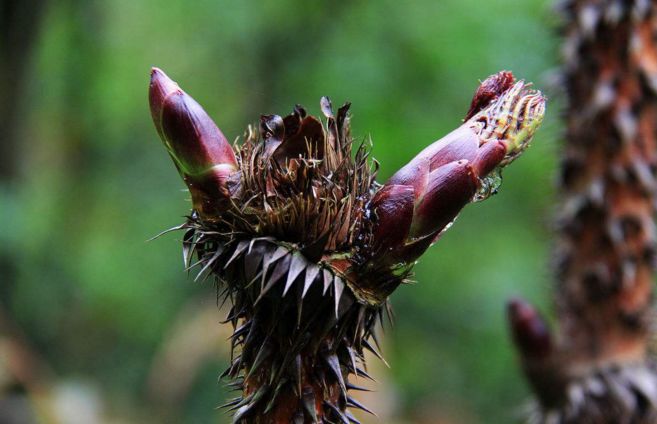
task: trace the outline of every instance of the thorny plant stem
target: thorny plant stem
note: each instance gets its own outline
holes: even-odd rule
[[[657,148],[657,3],[649,1],[618,1],[568,0],[561,4],[564,20],[564,61],[562,76],[567,94],[567,108],[565,112],[566,138],[561,166],[560,190],[562,196],[555,256],[557,282],[554,290],[559,334],[553,337],[537,312],[525,302],[516,299],[509,304],[511,327],[525,371],[538,399],[535,421],[555,423],[657,423],[657,373],[648,353],[651,334],[655,261],[655,224]]]

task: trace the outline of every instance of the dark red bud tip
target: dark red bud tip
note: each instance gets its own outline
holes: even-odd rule
[[[162,107],[166,98],[172,93],[181,91],[178,85],[167,76],[163,71],[156,67],[151,68],[151,76],[149,88],[149,100],[152,117],[159,135],[162,137],[161,119]]]
[[[542,358],[550,354],[552,350],[552,341],[549,329],[546,323],[533,307],[525,301],[519,298],[514,298],[509,301],[507,305],[507,313],[514,342],[521,352],[527,358]]]
[[[168,150],[182,173],[186,175],[197,175],[219,165],[227,167],[237,168],[237,163],[232,148],[223,134],[203,109],[192,97],[187,94],[161,70],[152,68],[149,95],[151,111],[155,125]]]
[[[474,95],[469,110],[464,119],[466,121],[483,109],[513,85],[516,79],[510,71],[502,71],[492,75],[481,83]]]

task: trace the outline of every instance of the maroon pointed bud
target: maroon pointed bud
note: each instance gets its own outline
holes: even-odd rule
[[[163,138],[162,127],[161,123],[162,109],[165,99],[172,93],[180,90],[179,86],[169,78],[158,68],[152,68],[151,73],[151,77],[149,89],[149,100],[152,118],[157,131],[161,138]]]
[[[545,99],[540,92],[529,90],[523,81],[515,82],[511,72],[501,72],[484,80],[475,94],[466,122],[444,137],[428,146],[387,181],[380,195],[375,196],[369,207],[374,213],[373,245],[386,247],[388,256],[372,259],[378,262],[414,261],[450,224],[465,205],[474,200],[483,200],[496,190],[499,179],[494,177],[500,169],[510,163],[524,151],[543,118],[545,110]],[[407,191],[403,191],[403,186],[412,189],[414,200],[412,224],[407,225]],[[401,193],[405,195],[399,197],[401,204],[395,208],[392,194]],[[398,222],[398,227],[394,229],[394,238],[388,235],[393,222]],[[395,186],[395,193],[384,190],[389,186]],[[405,238],[399,235],[407,230]]]
[[[237,167],[235,156],[231,146],[223,134],[199,104],[182,90],[158,68],[152,68],[149,96],[155,127],[161,130],[165,145],[183,171],[189,174],[198,174],[213,166],[222,165]]]
[[[512,86],[516,79],[510,71],[502,71],[490,76],[481,83],[474,95],[469,110],[464,119],[464,122],[468,120],[491,103]]]
[[[507,312],[513,339],[524,358],[543,358],[549,355],[552,351],[552,338],[548,327],[544,320],[530,304],[519,298],[516,298],[509,301],[507,305]]]
[[[414,261],[425,250],[442,230],[453,221],[464,206],[471,201],[480,185],[478,174],[472,163],[480,154],[480,140],[470,127],[464,125],[427,147],[388,180],[378,196],[374,198],[370,206],[375,212],[377,219],[374,232],[374,243],[391,249],[395,256],[393,261],[403,260]],[[399,219],[401,207],[391,207],[393,200],[385,189],[390,186],[395,186],[398,194],[404,186],[413,191],[413,216],[411,224],[404,219]],[[398,242],[399,237],[388,237],[388,223],[395,223],[395,234],[405,232],[405,236]],[[422,242],[415,243],[421,238]]]
[[[228,185],[229,180],[237,171],[238,165],[232,148],[223,134],[199,104],[161,71],[157,68],[152,68],[149,95],[152,117],[159,134],[189,189],[192,196],[193,206],[203,217],[210,218],[218,214],[230,195]]]

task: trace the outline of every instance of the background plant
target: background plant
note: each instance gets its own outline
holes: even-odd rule
[[[620,2],[574,1],[561,2],[564,63],[560,72],[567,98],[566,127],[559,181],[561,200],[556,227],[554,300],[558,327],[553,331],[530,305],[520,300],[513,300],[509,305],[510,324],[526,375],[535,392],[537,404],[532,421],[564,423],[654,423],[657,419],[657,370],[654,362],[652,340],[654,336],[655,209],[657,158],[655,144],[657,129],[657,61],[655,35],[657,28],[657,5],[648,1]]]

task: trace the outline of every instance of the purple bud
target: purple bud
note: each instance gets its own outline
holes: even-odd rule
[[[163,138],[162,127],[161,123],[162,109],[165,100],[171,93],[181,91],[178,85],[170,79],[158,68],[152,68],[151,73],[151,79],[149,89],[149,100],[153,122],[159,135]]]
[[[465,122],[455,130],[427,147],[388,180],[381,191],[369,205],[376,218],[373,234],[374,244],[388,248],[385,256],[372,259],[381,263],[413,262],[440,234],[457,216],[461,209],[475,198],[477,191],[484,186],[486,190],[490,183],[486,178],[511,162],[523,152],[542,120],[545,110],[545,99],[540,92],[528,90],[524,81],[515,82],[513,74],[503,71],[488,78],[480,86],[475,94]],[[409,190],[414,196],[411,225],[407,225]],[[394,191],[386,191],[387,187],[395,187]],[[393,205],[396,197],[400,205]]]
[[[393,260],[403,260],[413,261],[422,253],[448,224],[453,221],[464,206],[471,201],[480,184],[479,175],[471,162],[477,160],[480,142],[475,133],[470,127],[463,125],[426,148],[388,180],[384,187],[372,201],[371,207],[375,212],[377,220],[374,231],[375,244],[388,246],[394,252],[398,253]],[[427,240],[422,243],[414,244],[419,237]],[[412,194],[412,207],[408,206],[409,195]],[[395,187],[395,191],[388,191],[387,187]],[[411,221],[407,222],[407,215],[412,215]],[[400,204],[394,205],[395,197]],[[407,249],[412,243],[414,248]]]
[[[229,196],[228,181],[238,168],[236,159],[231,146],[223,134],[199,104],[182,90],[158,68],[152,68],[149,96],[152,117],[157,130],[185,182],[189,187],[195,209],[203,216],[209,217],[220,212],[221,206]]]
[[[552,341],[549,329],[545,322],[542,318],[530,304],[520,298],[516,298],[509,301],[507,305],[507,313],[513,338],[515,343],[525,358],[544,358],[552,352]]]

